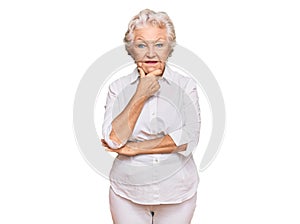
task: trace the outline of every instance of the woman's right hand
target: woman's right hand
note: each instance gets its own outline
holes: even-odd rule
[[[142,97],[146,96],[147,98],[153,95],[159,90],[160,86],[158,82],[159,75],[163,74],[162,73],[162,70],[158,69],[151,72],[146,75],[142,68],[138,67],[138,70],[140,74],[140,79],[136,92],[136,94]]]

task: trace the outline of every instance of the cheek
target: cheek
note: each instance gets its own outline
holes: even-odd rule
[[[158,52],[157,54],[161,61],[165,62],[165,60],[166,62],[169,55],[169,51],[165,51],[163,52]]]
[[[136,60],[136,62],[143,61],[141,59],[143,58],[137,54],[133,53],[131,53],[131,55],[135,62]]]

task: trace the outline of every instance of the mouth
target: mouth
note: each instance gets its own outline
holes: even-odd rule
[[[159,62],[160,61],[144,61],[144,63],[151,65],[153,65]]]

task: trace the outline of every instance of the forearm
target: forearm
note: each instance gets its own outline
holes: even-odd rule
[[[132,149],[136,150],[137,154],[161,154],[172,153],[185,150],[187,146],[187,144],[182,144],[184,145],[177,146],[169,135],[164,136],[164,137],[151,140],[147,140],[142,142],[131,143],[130,142],[128,146],[134,148]]]
[[[111,122],[112,128],[111,132],[109,136],[110,140],[111,140],[118,144],[118,145],[126,143],[128,139],[131,135],[134,128],[137,120],[143,108],[145,103],[149,97],[155,94],[160,88],[157,75],[159,75],[163,72],[159,69],[155,70],[151,72],[146,76],[144,72],[141,68],[138,68],[140,75],[139,82],[135,93],[132,97],[128,104],[122,112]]]
[[[128,139],[130,135],[131,135],[137,120],[139,116],[148,97],[139,95],[140,94],[135,93],[125,108],[112,122],[112,130],[110,134],[110,139],[119,144],[120,144]]]

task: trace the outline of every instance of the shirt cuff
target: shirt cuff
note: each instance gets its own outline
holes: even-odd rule
[[[173,132],[168,134],[172,139],[176,145],[177,146],[184,145],[182,144],[187,144],[186,150],[177,152],[187,157],[188,156],[190,155],[193,150],[194,150],[197,145],[191,138],[191,136],[188,136],[188,133],[184,131],[182,130],[184,129],[179,129]]]

